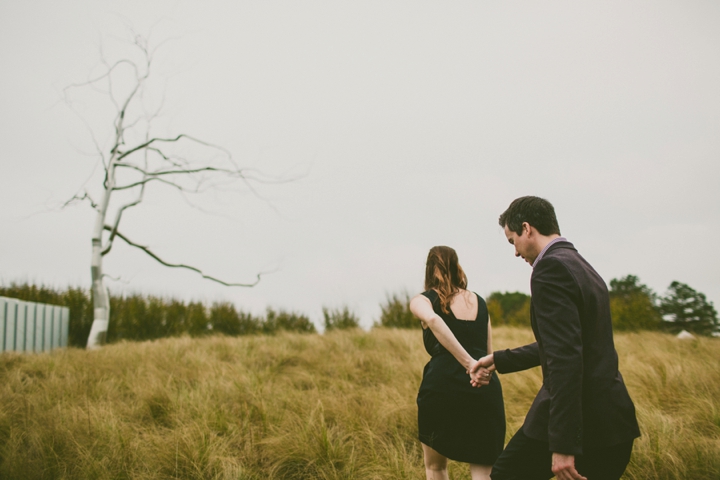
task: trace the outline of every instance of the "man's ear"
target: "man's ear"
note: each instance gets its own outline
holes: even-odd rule
[[[523,222],[522,227],[522,231],[528,235],[528,237],[530,236],[532,232],[532,228],[528,222]]]

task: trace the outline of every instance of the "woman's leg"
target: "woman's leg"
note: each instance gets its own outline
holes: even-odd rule
[[[447,458],[430,447],[421,442],[423,450],[426,475],[427,480],[449,480],[447,468]]]
[[[490,474],[493,467],[489,465],[471,464],[470,465],[471,480],[490,480]]]

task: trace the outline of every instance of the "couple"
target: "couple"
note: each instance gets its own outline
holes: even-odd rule
[[[516,199],[500,217],[499,222],[516,254],[532,266],[531,285],[531,323],[536,342],[522,347],[493,352],[490,321],[484,300],[476,294],[466,291],[467,281],[454,250],[448,247],[434,247],[428,255],[425,277],[426,292],[412,299],[410,309],[422,322],[425,348],[432,357],[426,366],[417,399],[419,432],[428,479],[448,479],[447,458],[469,463],[472,479],[568,479],[619,479],[628,464],[634,439],[640,435],[633,405],[618,369],[618,359],[613,340],[607,286],[595,270],[560,233],[553,206],[545,199],[529,196]],[[543,383],[521,427],[503,450],[505,422],[501,385],[495,372],[510,373],[536,367],[542,366]]]

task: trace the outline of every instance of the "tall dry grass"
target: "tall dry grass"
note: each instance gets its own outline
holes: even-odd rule
[[[417,434],[415,397],[426,358],[419,330],[375,329],[370,332],[344,330],[321,335],[286,333],[275,336],[176,338],[140,343],[118,343],[93,352],[73,349],[38,355],[4,354],[0,358],[0,479],[60,478],[132,479],[416,479],[424,476]],[[643,435],[637,443],[626,479],[720,478],[720,340],[704,338],[686,343],[659,333],[617,335],[622,370],[637,407]],[[518,428],[540,384],[540,369],[502,376],[510,434]],[[530,330],[506,327],[495,329],[496,348],[519,345],[532,339]],[[469,478],[466,466],[452,462],[450,469],[452,478]]]

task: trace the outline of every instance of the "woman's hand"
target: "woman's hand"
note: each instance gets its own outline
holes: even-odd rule
[[[471,378],[471,383],[474,387],[478,387],[488,385],[492,377],[492,372],[495,371],[494,358],[493,354],[490,354],[477,360],[467,372]]]
[[[470,378],[470,383],[475,387],[479,387],[484,386],[489,384],[492,377],[492,372],[484,368],[481,368],[473,374],[468,371]]]

